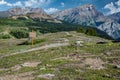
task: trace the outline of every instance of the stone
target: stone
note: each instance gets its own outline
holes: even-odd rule
[[[54,74],[40,74],[42,75],[38,75],[38,78],[51,79],[56,75]]]

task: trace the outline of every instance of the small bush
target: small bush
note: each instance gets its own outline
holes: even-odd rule
[[[9,34],[0,34],[0,39],[10,39],[11,37],[11,35]]]
[[[34,44],[36,44],[41,43],[47,41],[44,39],[36,39],[35,41],[34,39]],[[18,45],[31,45],[33,43],[31,41],[27,41],[25,42],[24,42]]]
[[[19,39],[22,38],[28,38],[29,36],[29,32],[25,30],[12,30],[10,33],[11,35]]]
[[[83,33],[91,36],[98,36],[97,31],[95,29],[91,28],[81,28],[77,29],[78,34],[79,33]]]
[[[26,20],[26,18],[24,17],[19,17],[16,19],[21,20]]]
[[[81,33],[85,33],[86,30],[84,28],[80,28],[76,30],[78,31],[76,32]]]
[[[97,34],[96,30],[92,29],[93,28],[88,28],[85,33],[86,34],[92,36],[97,36]]]

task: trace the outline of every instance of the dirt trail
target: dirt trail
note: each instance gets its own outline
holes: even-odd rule
[[[19,74],[11,75],[7,75],[0,77],[0,80],[33,80],[35,77],[33,75],[34,72],[28,72]]]
[[[14,55],[19,54],[27,53],[30,52],[44,49],[52,48],[57,47],[68,46],[70,44],[68,43],[54,43],[52,44],[47,45],[40,47],[34,48],[27,50],[19,52],[11,53],[0,57],[1,58]]]

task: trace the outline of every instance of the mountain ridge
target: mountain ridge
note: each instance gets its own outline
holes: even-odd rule
[[[49,15],[42,9],[40,8],[32,8],[28,7],[24,8],[14,8],[7,10],[9,11],[4,11],[0,12],[0,16],[1,18],[6,17],[13,17],[11,18],[16,19],[20,17],[23,17],[27,19],[27,18],[38,19],[41,21],[45,21],[58,23],[62,23],[61,20],[64,21],[74,24],[77,24],[85,26],[92,26],[97,28],[107,33],[107,34],[115,39],[119,39],[120,37],[120,26],[119,28],[120,23],[118,22],[120,22],[120,18],[118,17],[116,16],[120,15],[120,13],[112,14],[113,15],[104,16],[104,14],[98,11],[94,5],[90,4],[88,4],[74,8],[67,9],[62,11],[57,12],[53,14]],[[117,17],[117,19],[115,18]],[[112,25],[113,24],[115,25]]]
[[[85,4],[87,5],[80,6],[75,8],[69,9],[64,10],[56,13],[55,14],[51,14],[51,16],[57,19],[64,20],[70,23],[76,24],[80,24],[90,26],[96,27],[101,30],[107,33],[107,34],[115,39],[119,39],[120,37],[120,26],[119,28],[120,22],[120,11],[119,13],[115,13],[111,15],[106,16],[102,13],[98,11],[95,7],[96,6],[94,6],[90,4]],[[118,16],[119,14],[119,18]],[[106,25],[107,24],[109,25]],[[113,24],[115,25],[112,25]],[[113,30],[114,29],[116,30]]]

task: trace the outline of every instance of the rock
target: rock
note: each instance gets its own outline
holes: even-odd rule
[[[60,38],[56,41],[61,42],[69,42],[69,40],[65,38]]]
[[[81,41],[76,41],[75,44],[77,46],[83,46],[83,43],[85,42]]]
[[[51,79],[56,75],[54,74],[41,74],[43,75],[39,75],[38,78],[50,79]]]
[[[116,68],[120,69],[120,65],[115,65],[115,69]]]
[[[112,53],[113,52],[107,52],[104,54],[110,56]]]
[[[65,32],[65,34],[69,36],[70,35],[71,35],[69,32]]]
[[[41,70],[45,70],[47,68],[43,67],[41,68],[39,69]]]

